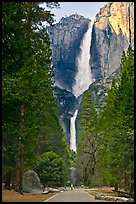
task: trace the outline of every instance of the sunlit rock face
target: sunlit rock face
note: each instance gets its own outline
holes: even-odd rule
[[[94,79],[102,78],[110,76],[114,72],[119,69],[119,66],[123,50],[124,51],[126,51],[130,43],[134,47],[134,2],[112,2],[114,3],[109,3],[104,6],[106,7],[101,8],[99,13],[97,14],[95,18],[92,36],[91,55],[90,59],[90,63],[92,68],[92,73]]]

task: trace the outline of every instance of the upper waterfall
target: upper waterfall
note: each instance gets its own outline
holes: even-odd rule
[[[76,59],[77,73],[75,77],[75,83],[73,87],[72,86],[72,90],[73,94],[77,97],[80,96],[83,92],[89,88],[89,86],[93,81],[91,74],[91,70],[89,60],[90,62],[90,49],[91,45],[92,33],[93,21],[90,21],[88,25],[88,29],[84,35],[81,42],[80,47],[80,52]]]

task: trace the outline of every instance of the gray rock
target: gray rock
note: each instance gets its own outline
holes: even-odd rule
[[[96,199],[101,199],[101,193],[96,193],[95,198]]]
[[[41,193],[44,194],[48,194],[49,192],[50,191],[45,190]]]
[[[110,2],[100,9],[100,12],[96,15],[93,27],[92,34],[92,39],[90,47],[90,67],[92,71],[92,78],[96,78],[96,81],[108,78],[112,76],[119,76],[120,68],[120,62],[123,51],[127,50],[129,43],[131,43],[134,48],[134,2]],[[54,76],[55,86],[59,89],[54,88],[58,104],[59,104],[59,118],[63,129],[66,134],[68,142],[69,144],[70,136],[70,118],[71,116],[77,108],[79,104],[74,96],[71,95],[73,85],[75,82],[75,77],[77,72],[76,59],[80,51],[80,46],[82,38],[87,30],[90,19],[85,18],[80,15],[75,14],[68,17],[62,19],[56,24],[47,28],[50,38],[51,45],[52,51],[52,59],[54,70]],[[99,110],[103,104],[107,92],[105,88],[97,91],[96,95],[93,91],[92,96],[93,100],[97,102],[97,109]],[[78,140],[78,133],[77,138]]]
[[[54,69],[55,67],[54,73],[54,77],[55,85],[59,87],[60,88],[66,89],[70,92],[72,90],[72,86],[74,82],[74,78],[77,71],[76,62],[76,58],[79,52],[79,49],[82,38],[84,34],[87,30],[88,28],[88,24],[90,20],[80,15],[74,14],[70,16],[69,17],[63,18],[56,24],[47,28],[50,38],[51,45],[52,51],[52,58]]]
[[[43,192],[40,180],[36,172],[32,170],[28,170],[30,171],[25,172],[23,178],[22,187],[22,191],[25,192],[39,194],[43,193]]]
[[[55,188],[47,187],[47,191],[50,192],[60,192],[62,190]]]
[[[102,8],[101,8],[99,13],[96,15],[92,34],[92,41],[90,55],[91,53],[90,61],[92,72],[95,79],[108,77],[109,76],[119,68],[121,57],[124,50],[125,52],[128,48],[130,42],[133,48],[134,46],[134,2],[112,2],[107,4]],[[130,32],[131,29],[131,34]]]
[[[59,110],[59,117],[61,125],[64,131],[65,133],[66,131],[67,141],[69,145],[70,137],[70,119],[72,115],[73,115],[75,110],[76,110],[78,105],[78,101],[74,95],[70,92],[69,92],[65,89],[63,89],[63,90],[57,87],[54,87],[54,91],[57,99],[57,103]]]
[[[127,202],[134,202],[134,199],[133,198],[129,198]]]

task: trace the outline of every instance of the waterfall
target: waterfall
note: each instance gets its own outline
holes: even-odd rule
[[[93,21],[88,24],[88,29],[84,35],[82,41],[81,40],[80,51],[81,51],[79,55],[78,54],[76,63],[78,71],[75,77],[75,83],[72,89],[73,94],[77,97],[81,95],[84,91],[88,89],[90,84],[94,81],[92,78],[90,66],[90,52],[92,33]],[[76,152],[76,134],[75,121],[77,116],[78,110],[76,110],[73,116],[70,120],[70,149],[71,149]]]
[[[93,21],[88,23],[88,29],[87,31],[84,35],[82,41],[81,40],[80,51],[81,51],[77,57],[76,61],[77,69],[77,73],[75,77],[75,83],[72,89],[73,94],[77,97],[83,93],[84,91],[88,89],[90,84],[93,82],[91,74],[90,63],[89,64],[90,58],[90,50],[92,34]]]
[[[76,110],[73,116],[72,118],[71,116],[70,123],[70,149],[76,152],[76,134],[75,121],[77,116],[78,110]]]

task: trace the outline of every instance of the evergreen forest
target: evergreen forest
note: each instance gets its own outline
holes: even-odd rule
[[[120,65],[120,78],[113,78],[111,87],[105,100],[105,105],[98,114],[94,107],[91,97],[91,93],[88,91],[85,93],[81,107],[80,114],[80,120],[78,125],[79,133],[79,138],[77,148],[77,154],[75,164],[78,180],[86,185],[93,186],[99,186],[103,185],[114,186],[116,190],[123,188],[132,195],[134,194],[134,52],[130,46],[129,47],[126,53],[123,53]]]
[[[56,99],[54,95],[52,79],[53,73],[53,68],[51,62],[51,51],[49,39],[46,29],[42,25],[42,20],[52,24],[54,20],[53,16],[50,12],[46,11],[40,6],[42,2],[17,2],[9,3],[4,2],[2,5],[3,14],[2,15],[2,27],[3,31],[2,38],[2,116],[2,178],[6,188],[9,189],[12,182],[12,187],[17,191],[21,192],[22,178],[24,172],[30,169],[34,169],[40,156],[41,156],[46,152],[50,152],[49,157],[54,157],[54,153],[57,157],[61,157],[60,162],[65,169],[69,169],[69,163],[70,151],[66,141],[66,137],[60,125],[58,115]],[[61,183],[68,180],[69,171],[65,171],[68,173],[63,174],[58,183]],[[48,2],[46,6],[54,7],[58,7],[59,3]]]

